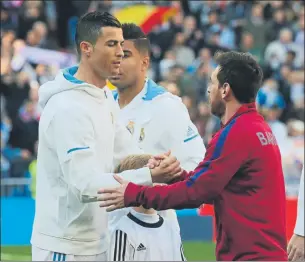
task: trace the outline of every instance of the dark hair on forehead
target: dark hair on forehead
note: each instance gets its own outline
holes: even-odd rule
[[[86,41],[94,45],[102,32],[101,28],[104,27],[112,27],[121,28],[122,26],[118,19],[116,18],[112,15],[107,12],[103,12],[93,11],[95,12],[90,12],[83,15],[78,21],[76,29],[75,40],[77,48],[77,51],[80,55],[80,44],[82,41]]]
[[[263,77],[263,73],[261,68],[255,59],[251,54],[233,51],[227,52],[216,52],[214,58],[220,69],[219,70],[217,76],[218,82],[222,85],[227,82],[230,86],[236,99],[241,103],[250,103],[255,101],[256,97],[258,91],[261,86]]]
[[[136,49],[141,53],[150,53],[150,42],[146,35],[142,30],[140,27],[133,23],[123,23],[122,26],[124,40],[129,40],[133,41]]]

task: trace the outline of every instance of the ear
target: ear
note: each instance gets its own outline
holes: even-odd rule
[[[84,41],[83,40],[80,44],[80,48],[82,55],[83,53],[86,57],[90,57],[93,51],[93,47],[91,43]]]
[[[229,83],[225,82],[222,87],[222,92],[221,94],[223,99],[224,99],[231,95],[231,88]]]
[[[149,56],[145,56],[144,58],[143,56],[142,63],[142,71],[144,71],[148,70],[148,69],[150,65],[150,60]]]

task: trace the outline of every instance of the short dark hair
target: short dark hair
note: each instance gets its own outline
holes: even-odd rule
[[[256,97],[258,91],[261,86],[263,77],[263,73],[261,68],[255,59],[251,54],[233,51],[223,52],[215,52],[214,58],[216,63],[220,68],[218,73],[217,78],[220,84],[229,83],[235,97],[240,103],[250,103],[255,101]]]
[[[150,42],[147,36],[142,30],[140,27],[133,23],[123,23],[122,26],[124,40],[129,40],[133,41],[136,49],[141,53],[150,53]]]
[[[104,27],[112,27],[121,28],[122,26],[118,19],[109,13],[107,12],[103,12],[93,11],[95,12],[90,12],[83,15],[78,21],[76,29],[75,40],[77,48],[77,51],[80,55],[80,42],[85,41],[89,42],[94,45],[96,42],[101,33],[101,28]]]

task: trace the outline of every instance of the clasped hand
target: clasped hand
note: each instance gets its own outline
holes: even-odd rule
[[[164,154],[155,156],[150,159],[147,165],[150,169],[153,183],[167,183],[177,178],[181,175],[182,171],[180,164],[176,157],[172,156],[170,151]],[[105,189],[100,189],[97,194],[101,194],[100,195],[97,200],[100,201],[100,207],[105,207],[108,212],[125,207],[124,202],[124,198],[125,192],[129,182],[125,180],[116,173],[113,178],[121,185],[115,188]]]

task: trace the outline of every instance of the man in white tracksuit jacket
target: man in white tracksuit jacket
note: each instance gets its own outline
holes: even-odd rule
[[[39,144],[38,149],[37,172],[36,210],[31,242],[32,246],[32,261],[40,261],[107,261],[108,238],[107,215],[104,208],[99,208],[99,204],[95,202],[98,189],[116,186],[117,184],[111,172],[121,159],[129,154],[140,153],[139,149],[132,145],[132,141],[126,128],[117,125],[117,114],[119,109],[114,100],[111,91],[105,87],[107,76],[117,74],[123,54],[121,45],[123,41],[122,29],[118,20],[107,13],[92,12],[82,17],[79,22],[77,30],[76,39],[81,55],[81,61],[79,67],[73,67],[60,72],[53,81],[48,82],[39,89],[39,102],[43,109],[39,126]],[[127,171],[119,174],[138,184],[148,185],[161,180],[170,181],[171,175],[179,171],[179,164],[174,157],[168,157],[173,159],[171,167],[157,167],[152,170],[146,167],[137,170]]]

